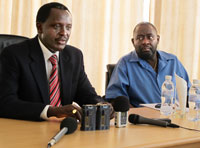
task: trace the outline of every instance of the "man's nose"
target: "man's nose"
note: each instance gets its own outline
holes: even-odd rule
[[[67,28],[63,27],[62,28],[59,33],[60,33],[60,34],[65,36],[70,34],[70,32]]]

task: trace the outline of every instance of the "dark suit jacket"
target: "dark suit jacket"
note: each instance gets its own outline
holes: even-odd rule
[[[15,118],[19,119],[34,120],[41,120],[40,115],[46,105],[50,103],[49,98],[49,88],[45,66],[44,57],[38,41],[37,36],[35,38],[28,40],[18,44],[12,45],[6,48],[2,53],[0,57],[1,70],[0,71],[0,117]],[[82,52],[78,49],[74,47],[67,45],[64,50],[59,53],[59,66],[61,82],[61,89],[62,105],[71,104],[73,100],[80,105],[87,104],[94,104],[100,101],[103,101],[96,93],[94,89],[91,85],[84,70],[83,57]]]

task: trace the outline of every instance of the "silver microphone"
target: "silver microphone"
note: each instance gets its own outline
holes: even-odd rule
[[[74,132],[77,128],[77,120],[75,118],[69,117],[67,118],[66,118],[61,122],[60,129],[61,129],[48,143],[48,148],[52,146],[58,142],[65,134],[69,134]]]

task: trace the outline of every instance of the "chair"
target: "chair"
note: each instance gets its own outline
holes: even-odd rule
[[[16,35],[4,34],[0,34],[0,55],[1,53],[2,52],[4,48],[10,45],[21,42],[28,39],[28,37],[20,36]]]
[[[105,87],[106,89],[108,85],[113,71],[116,65],[117,64],[108,64],[107,67],[106,78],[106,82]]]

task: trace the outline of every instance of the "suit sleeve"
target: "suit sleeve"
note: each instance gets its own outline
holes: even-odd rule
[[[40,103],[26,101],[27,97],[22,95],[19,97],[20,84],[20,80],[22,79],[20,71],[20,65],[16,56],[13,52],[9,52],[12,50],[6,49],[2,52],[2,53],[0,57],[0,92],[1,90],[0,97],[0,117],[12,118],[30,120],[43,120],[40,118],[40,114],[45,106],[44,104]]]

